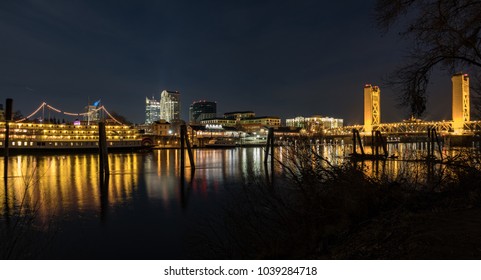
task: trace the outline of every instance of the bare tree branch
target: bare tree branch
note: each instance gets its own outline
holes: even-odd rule
[[[470,69],[481,69],[481,0],[454,0],[450,1],[440,0],[378,0],[376,6],[376,18],[379,28],[386,32],[397,23],[404,26],[400,34],[403,38],[412,40],[413,44],[411,54],[408,58],[408,63],[396,70],[388,79],[388,85],[399,88],[402,94],[401,105],[409,107],[412,114],[418,117],[422,115],[426,109],[427,89],[432,71],[439,68],[452,74]]]

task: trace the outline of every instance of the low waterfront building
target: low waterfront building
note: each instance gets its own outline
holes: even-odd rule
[[[236,127],[237,123],[236,119],[232,118],[212,118],[208,119],[205,119],[199,122],[203,125],[220,125],[224,127]]]
[[[295,127],[304,128],[305,124],[305,117],[299,116],[291,119],[286,119],[286,126],[289,127]]]
[[[279,127],[274,130],[274,135],[282,140],[282,138],[296,137],[300,136],[300,134],[301,128],[297,127]]]
[[[152,126],[152,131],[155,136],[168,136],[172,134],[172,130],[173,131],[170,123],[164,120],[158,120],[160,121],[155,121]]]
[[[281,119],[279,117],[271,116],[265,116],[261,117],[254,117],[242,119],[240,120],[240,124],[243,130],[250,132],[251,131],[256,131],[262,129],[260,128],[271,127],[276,128],[280,127],[281,123]]]
[[[224,118],[232,118],[238,121],[243,120],[241,119],[253,118],[255,117],[255,113],[252,111],[237,111],[233,112],[230,112],[224,113]]]
[[[338,119],[331,117],[325,117],[318,115],[313,115],[315,116],[307,117],[299,116],[295,118],[290,119],[286,119],[286,126],[291,127],[297,127],[303,129],[307,133],[319,133],[325,129],[330,129],[343,127],[343,119]]]

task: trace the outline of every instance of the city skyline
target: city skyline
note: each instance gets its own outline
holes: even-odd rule
[[[204,99],[220,102],[221,111],[252,110],[267,115],[277,115],[284,119],[302,115],[321,114],[345,119],[347,124],[362,123],[363,84],[378,84],[383,92],[383,117],[387,121],[400,120],[408,116],[407,111],[396,108],[397,95],[382,84],[382,78],[389,73],[401,62],[403,45],[395,34],[383,34],[373,24],[374,1],[360,2],[356,1],[323,4],[316,1],[246,2],[242,4],[210,1],[199,3],[142,2],[134,4],[122,1],[98,3],[92,0],[74,3],[28,1],[0,3],[0,31],[4,40],[0,49],[5,56],[0,66],[0,90],[2,98],[15,98],[14,107],[25,114],[34,110],[41,102],[46,101],[70,111],[76,111],[89,100],[102,98],[105,107],[124,115],[133,122],[140,123],[145,119],[144,97],[153,95],[165,87],[182,93],[182,119],[188,120],[188,106],[193,100]],[[446,75],[433,80],[432,94],[437,98],[429,100],[426,119],[449,119],[451,85]]]

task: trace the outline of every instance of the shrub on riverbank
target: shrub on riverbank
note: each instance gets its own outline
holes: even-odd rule
[[[308,145],[298,145],[285,149],[282,155],[284,161],[276,163],[281,166],[272,186],[263,179],[257,177],[257,183],[247,185],[239,192],[233,194],[233,198],[225,209],[222,221],[222,231],[217,230],[216,238],[208,242],[210,255],[201,257],[261,259],[283,258],[290,259],[309,258],[374,259],[477,258],[481,257],[481,189],[479,185],[481,174],[479,157],[474,154],[464,155],[441,164],[419,162],[398,172],[396,176],[372,175],[365,165],[348,162],[337,166],[331,164]]]
[[[38,171],[34,162],[26,165],[31,169],[25,170],[20,178],[11,177],[5,182],[2,197],[2,201],[0,221],[0,259],[38,259],[47,255],[58,229],[53,223],[53,215],[45,215],[45,213],[40,213],[41,206],[48,202],[38,199],[33,199],[32,193],[40,192],[38,183],[37,174]],[[22,188],[16,189],[9,180],[18,180],[20,179],[24,182]],[[18,198],[18,204],[15,203],[15,198]]]

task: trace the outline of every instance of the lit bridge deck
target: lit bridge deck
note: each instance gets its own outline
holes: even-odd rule
[[[433,121],[429,122],[423,121],[413,121],[411,122],[385,123],[378,125],[374,125],[372,128],[373,131],[379,131],[384,135],[415,135],[426,134],[430,128],[435,128],[437,132],[443,135],[450,134],[454,134],[453,123],[452,121]],[[353,128],[362,133],[364,132],[364,125],[354,125],[352,126],[346,126],[338,128],[328,129],[325,133],[326,136],[345,136],[352,135]],[[475,134],[481,132],[481,121],[464,122],[463,134]]]

